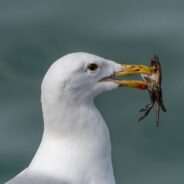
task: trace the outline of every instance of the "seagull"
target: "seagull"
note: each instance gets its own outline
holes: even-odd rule
[[[119,87],[128,87],[142,89],[147,89],[147,83],[144,81],[132,80],[119,80],[117,76],[122,76],[138,74],[150,74],[150,68],[143,65],[133,65],[119,64],[115,62],[89,53],[78,52],[65,55],[51,65],[44,78],[41,87],[41,100],[44,124],[44,129],[42,139],[39,147],[34,157],[28,167],[12,179],[6,182],[6,184],[116,184],[113,171],[111,155],[111,144],[109,130],[102,116],[95,106],[93,101],[95,97],[103,92],[115,89]]]

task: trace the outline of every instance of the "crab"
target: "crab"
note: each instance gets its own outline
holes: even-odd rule
[[[148,83],[148,90],[151,102],[139,111],[140,112],[144,112],[144,115],[139,118],[138,121],[140,121],[144,119],[150,112],[156,102],[157,107],[156,108],[156,123],[157,127],[159,126],[160,112],[160,108],[163,112],[167,112],[167,110],[163,102],[162,93],[161,83],[162,81],[162,75],[161,66],[159,60],[159,58],[156,54],[151,60],[150,65],[152,69],[152,74],[150,75],[142,75],[143,79]]]

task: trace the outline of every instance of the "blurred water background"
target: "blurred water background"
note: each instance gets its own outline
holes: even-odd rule
[[[18,173],[29,164],[40,142],[43,129],[40,99],[40,84],[45,73],[53,61],[70,52],[82,51],[92,53],[122,63],[148,64],[151,57],[155,54],[159,55],[163,70],[163,84],[164,100],[168,110],[167,114],[161,114],[161,120],[160,129],[155,126],[155,111],[141,123],[136,123],[139,116],[138,110],[149,102],[147,93],[129,89],[121,89],[103,94],[96,99],[96,103],[108,124],[111,133],[113,162],[116,180],[118,184],[184,184],[184,114],[183,107],[184,83],[184,8],[184,1],[180,0],[113,0],[95,0],[91,1],[83,0],[41,0],[37,1],[29,0],[0,0],[0,183],[3,183]]]

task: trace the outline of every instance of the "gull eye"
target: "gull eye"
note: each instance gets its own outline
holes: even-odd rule
[[[96,63],[92,63],[88,65],[87,69],[91,71],[94,71],[98,69],[98,65]]]

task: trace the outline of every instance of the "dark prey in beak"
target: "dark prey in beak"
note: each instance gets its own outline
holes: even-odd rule
[[[139,111],[141,112],[145,112],[143,116],[139,118],[138,122],[142,120],[149,114],[155,103],[155,101],[157,106],[156,109],[156,123],[157,127],[159,126],[160,112],[160,108],[161,108],[163,112],[167,112],[166,108],[164,105],[162,97],[162,90],[161,86],[162,76],[161,66],[159,60],[159,58],[156,54],[151,60],[150,66],[151,66],[153,70],[151,75],[143,75],[143,77],[148,83],[148,90],[151,102],[150,104],[146,105],[147,106]]]

